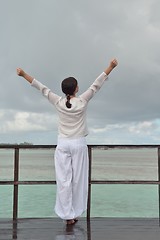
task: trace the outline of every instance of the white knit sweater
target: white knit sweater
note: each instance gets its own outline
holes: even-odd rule
[[[72,104],[72,108],[67,108],[66,105],[66,98],[59,96],[53,92],[47,87],[35,79],[32,81],[31,86],[32,86],[41,91],[42,95],[48,98],[49,102],[54,105],[58,113],[59,119],[59,124],[58,128],[59,136],[62,137],[74,138],[83,137],[89,134],[88,133],[88,132],[86,120],[86,111],[89,100],[93,97],[96,92],[100,89],[104,82],[108,77],[104,72],[103,72],[84,93],[77,97],[74,97],[70,99],[70,103]]]

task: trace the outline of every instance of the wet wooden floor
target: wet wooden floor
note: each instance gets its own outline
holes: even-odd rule
[[[91,218],[90,222],[87,222],[85,218],[81,218],[73,227],[66,227],[64,222],[57,218],[49,218],[47,219],[20,219],[16,221],[0,219],[0,240],[8,240],[12,239],[25,240],[144,240],[160,240],[160,232],[159,219],[139,219],[109,218]]]

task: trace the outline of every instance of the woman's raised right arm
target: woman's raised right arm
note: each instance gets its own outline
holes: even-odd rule
[[[118,65],[118,61],[116,59],[112,59],[114,60],[111,60],[108,66],[104,71],[104,72],[99,75],[98,77],[88,89],[88,90],[83,93],[83,94],[79,96],[87,101],[89,101],[94,95],[102,86],[106,79],[107,81],[108,77],[108,76],[114,68]]]

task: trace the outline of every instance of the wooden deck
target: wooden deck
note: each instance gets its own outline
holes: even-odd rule
[[[15,222],[11,220],[0,219],[0,240],[8,240],[12,239],[25,240],[79,240],[144,240],[160,240],[160,230],[159,219],[139,219],[128,218],[130,219],[122,218],[91,218],[90,222],[87,222],[85,218],[81,218],[73,227],[66,227],[64,222],[57,218],[50,218],[46,219],[19,219]]]

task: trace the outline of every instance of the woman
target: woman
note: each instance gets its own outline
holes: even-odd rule
[[[58,113],[59,118],[58,135],[58,141],[55,153],[55,170],[56,174],[57,190],[55,210],[56,214],[61,218],[65,220],[67,225],[71,225],[76,223],[79,216],[86,210],[87,206],[88,184],[88,150],[85,138],[88,134],[86,119],[86,112],[88,103],[97,91],[99,90],[110,73],[118,64],[117,60],[113,59],[104,71],[83,94],[77,97],[76,95],[78,91],[78,83],[76,79],[72,77],[67,78],[62,81],[61,87],[65,97],[58,96],[47,87],[25,72],[21,68],[17,68],[17,74],[27,80],[32,86],[41,91],[42,95],[48,98],[49,102],[54,105]]]

